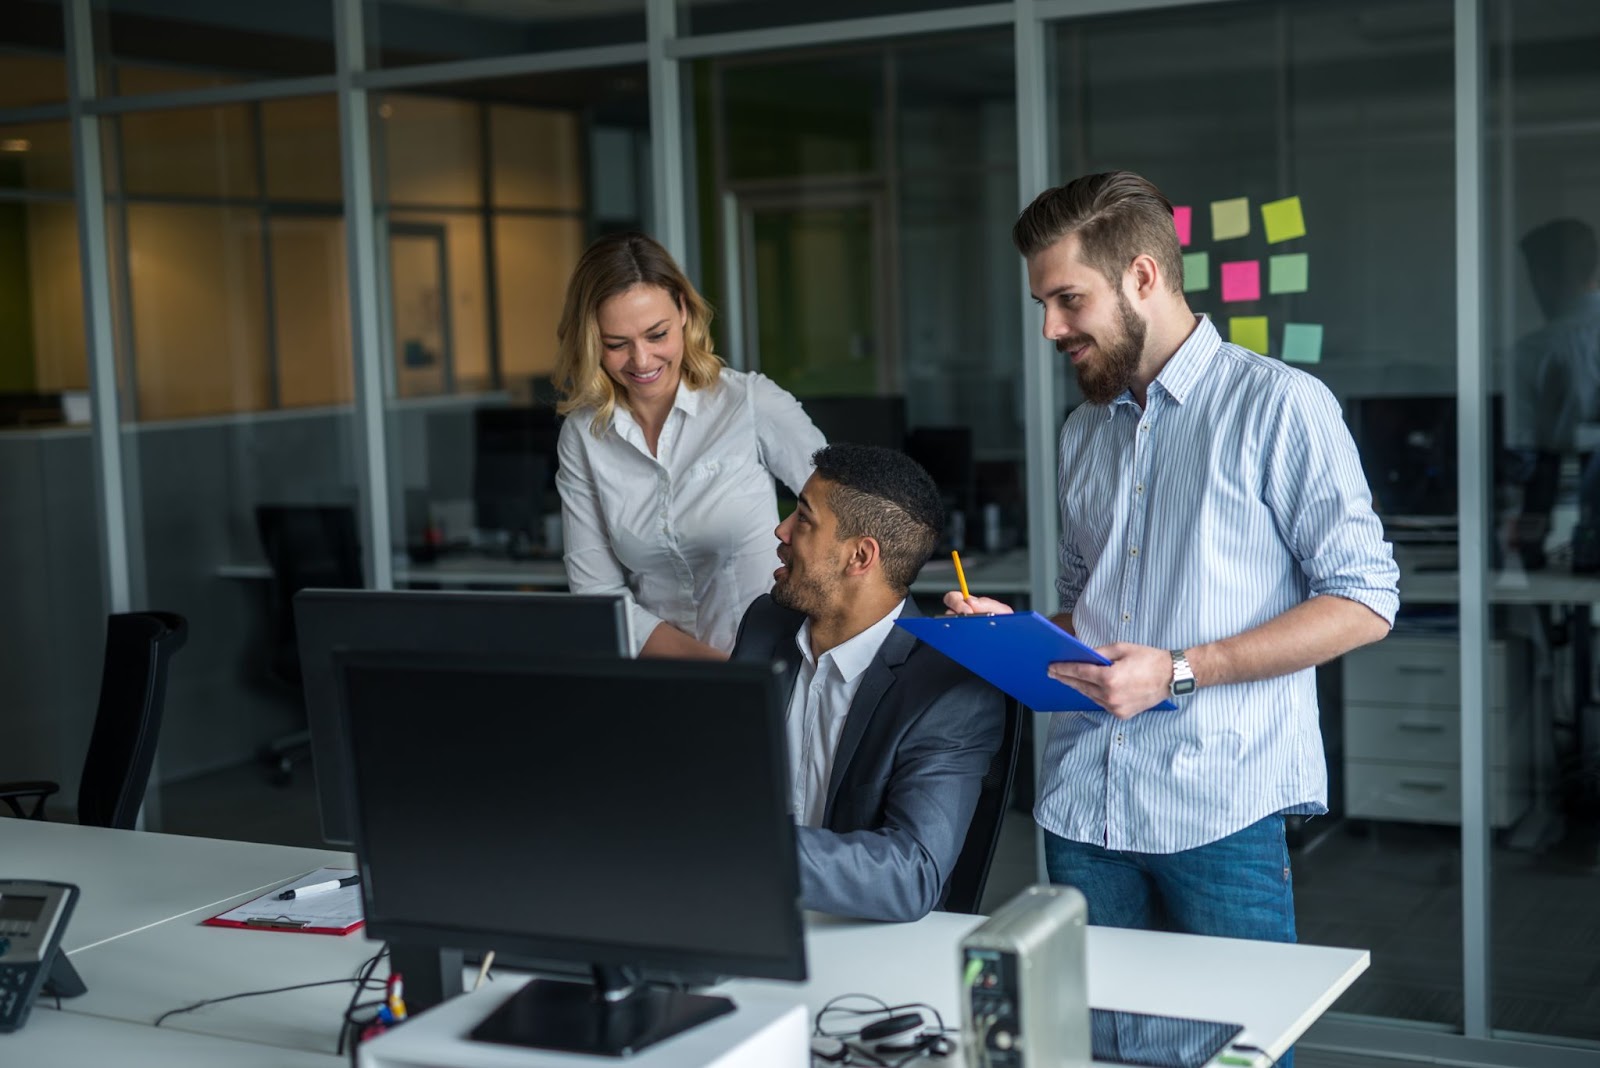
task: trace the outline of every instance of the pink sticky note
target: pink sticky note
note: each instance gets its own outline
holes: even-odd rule
[[[1256,260],[1227,262],[1221,264],[1222,298],[1225,302],[1252,301],[1260,299],[1260,263]]]
[[[1188,206],[1174,206],[1173,211],[1174,220],[1180,246],[1186,247],[1191,243],[1192,227],[1192,208]]]

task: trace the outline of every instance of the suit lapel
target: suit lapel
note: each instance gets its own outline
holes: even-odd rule
[[[909,631],[893,625],[875,657],[863,675],[861,683],[851,704],[832,763],[822,825],[827,826],[831,819],[834,803],[841,783],[881,700],[896,678],[896,674],[916,643],[916,639]],[[900,617],[919,616],[914,600],[908,599]]]

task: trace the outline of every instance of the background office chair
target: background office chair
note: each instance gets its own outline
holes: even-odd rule
[[[1018,754],[1025,712],[1014,698],[1006,697],[1002,739],[982,782],[980,794],[963,846],[950,876],[942,909],[947,912],[978,914],[1004,816],[1008,806]]]
[[[100,694],[96,718],[83,769],[78,796],[78,823],[123,829],[133,829],[145,792],[158,742],[170,658],[187,640],[187,623],[181,615],[163,612],[139,612],[109,615]],[[60,789],[55,781],[0,783],[0,797],[16,816],[43,820],[46,800]],[[25,813],[22,802],[32,799],[32,811]]]
[[[364,579],[355,511],[350,505],[258,505],[255,510],[258,532],[273,578],[269,604],[270,651],[269,670],[274,677],[291,690],[304,723],[304,703],[292,597],[303,588],[363,588]],[[261,759],[272,768],[273,781],[281,785],[290,781],[295,760],[310,758],[310,731],[304,727],[270,742],[262,748]]]

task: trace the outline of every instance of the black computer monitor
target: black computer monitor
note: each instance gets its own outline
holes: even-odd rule
[[[904,451],[927,471],[939,489],[947,507],[970,513],[976,508],[976,486],[973,435],[970,427],[954,426],[918,426],[906,435]]]
[[[541,529],[544,497],[553,486],[560,421],[554,409],[545,407],[476,408],[474,415],[474,447],[473,492],[476,525],[480,530],[509,532],[513,534],[537,534]]]
[[[1456,400],[1455,396],[1373,396],[1354,399],[1347,405],[1352,434],[1358,447],[1377,511],[1392,522],[1417,519],[1453,520],[1457,517]]]
[[[1454,534],[1458,518],[1458,461],[1457,414],[1459,399],[1456,395],[1384,395],[1351,398],[1345,405],[1346,415],[1373,497],[1375,511],[1384,518],[1390,534],[1405,534],[1431,526]],[[1496,394],[1488,398],[1489,457],[1498,482],[1505,445],[1503,396]]]
[[[907,422],[905,397],[898,395],[831,395],[801,397],[801,403],[809,417],[828,442],[846,442],[879,446],[899,451],[904,448]]]
[[[548,659],[348,652],[337,655],[343,679],[342,723],[350,742],[351,792],[368,936],[401,945],[488,949],[591,964],[595,983],[535,979],[471,1033],[480,1040],[610,1055],[628,1053],[733,1009],[727,1000],[635,985],[622,969],[648,967],[794,980],[806,978],[794,826],[790,817],[782,677],[771,665],[691,661]]]
[[[311,737],[323,838],[331,845],[348,845],[354,840],[345,800],[343,737],[338,714],[338,678],[333,657],[336,649],[547,656],[590,655],[613,658],[629,655],[625,602],[622,597],[494,592],[337,590],[307,589],[294,596],[294,610],[302,680]]]

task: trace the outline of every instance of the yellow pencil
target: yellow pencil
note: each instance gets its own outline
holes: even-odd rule
[[[953,550],[951,554],[954,565],[955,571],[963,598],[963,599],[970,599],[970,593],[961,562],[958,551]]]

